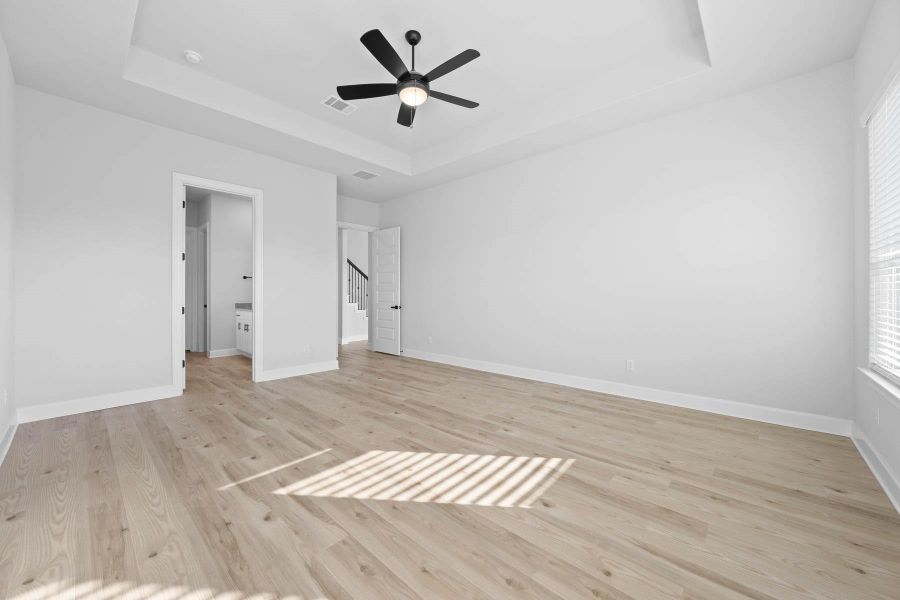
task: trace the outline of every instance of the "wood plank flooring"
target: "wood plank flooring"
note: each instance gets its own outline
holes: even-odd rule
[[[781,599],[900,599],[900,519],[849,439],[371,353],[359,343],[343,347],[339,371],[255,385],[249,382],[249,362],[242,358],[189,358],[187,393],[182,397],[21,425],[0,472],[0,595],[19,600],[146,600],[167,600],[453,598],[760,600]],[[548,486],[527,508],[518,503],[540,485]]]

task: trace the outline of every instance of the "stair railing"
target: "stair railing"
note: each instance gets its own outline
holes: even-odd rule
[[[347,259],[348,269],[348,301],[357,305],[359,310],[367,310],[367,301],[368,295],[367,291],[368,279],[367,275],[356,265],[349,259]]]

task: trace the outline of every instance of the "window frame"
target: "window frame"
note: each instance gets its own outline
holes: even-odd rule
[[[875,358],[878,353],[874,352],[876,346],[873,342],[877,333],[876,325],[877,321],[874,317],[876,297],[875,290],[876,281],[873,257],[873,241],[874,222],[872,217],[875,200],[872,187],[873,176],[872,163],[872,121],[890,100],[892,111],[885,119],[888,125],[900,131],[900,100],[893,95],[900,96],[900,73],[898,73],[884,90],[866,122],[867,179],[868,187],[868,288],[869,296],[867,338],[868,346],[867,358],[868,368],[876,375],[883,378],[895,386],[900,387],[900,365],[895,373],[885,366],[878,363]],[[898,308],[895,312],[898,316],[896,320],[900,323],[900,259],[897,259],[896,274],[892,275],[895,283],[891,286],[896,290],[897,299],[893,301]],[[891,164],[884,172],[891,173],[900,168],[900,147],[894,153],[895,164]],[[900,237],[896,240],[878,248],[886,247],[900,255]],[[894,201],[900,210],[900,193]],[[900,136],[897,136],[898,144],[900,144]],[[896,228],[900,232],[900,222]],[[899,324],[895,331],[900,331]]]

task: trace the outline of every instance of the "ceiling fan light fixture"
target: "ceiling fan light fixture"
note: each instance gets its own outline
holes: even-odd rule
[[[419,84],[414,80],[401,84],[398,94],[401,101],[406,105],[416,107],[424,103],[428,98],[428,88]]]

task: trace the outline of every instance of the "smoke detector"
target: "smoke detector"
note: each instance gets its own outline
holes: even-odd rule
[[[352,174],[353,176],[364,180],[368,180],[377,177],[377,174],[373,173],[364,170],[360,170]]]
[[[203,59],[202,55],[197,52],[189,49],[184,51],[183,55],[186,62],[195,65],[201,63]]]

